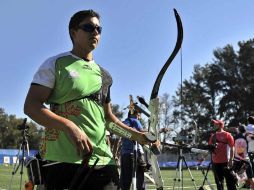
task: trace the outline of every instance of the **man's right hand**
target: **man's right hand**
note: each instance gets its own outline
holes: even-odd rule
[[[84,157],[90,154],[91,154],[93,148],[91,143],[89,139],[85,133],[77,126],[71,121],[56,114],[44,106],[44,103],[49,99],[51,92],[52,94],[52,90],[51,88],[40,85],[31,85],[31,86],[27,95],[24,107],[24,111],[26,115],[27,115],[36,122],[41,125],[50,128],[52,128],[60,130],[66,133],[68,136],[70,140],[76,147],[78,155]]]
[[[65,131],[72,143],[76,146],[77,154],[84,158],[91,154],[93,150],[93,147],[91,142],[89,138],[85,133],[84,131],[83,131],[77,126],[73,123],[69,124],[71,125],[66,126],[66,130]]]

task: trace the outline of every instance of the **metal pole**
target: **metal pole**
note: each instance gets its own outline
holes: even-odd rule
[[[136,141],[134,141],[133,152],[133,162],[132,166],[133,164],[132,171],[132,190],[137,190],[136,185],[137,187],[137,178],[136,174],[137,166],[137,146],[138,146]]]

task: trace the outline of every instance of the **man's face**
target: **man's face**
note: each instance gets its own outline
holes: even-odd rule
[[[219,126],[216,124],[214,124],[214,129],[217,130],[219,129]]]
[[[219,124],[214,124],[215,131],[216,130],[223,129],[223,127]]]
[[[91,51],[96,48],[99,42],[100,38],[99,28],[98,28],[100,25],[98,18],[94,17],[88,17],[82,21],[79,25],[79,28],[76,30],[72,30],[71,35],[72,33],[73,43],[74,47],[84,50]],[[91,30],[87,30],[87,28],[89,29]]]

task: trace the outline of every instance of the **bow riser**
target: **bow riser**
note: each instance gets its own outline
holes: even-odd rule
[[[150,120],[149,131],[149,132],[153,134],[157,140],[158,138],[158,132],[157,127],[158,121],[159,105],[159,99],[158,97],[156,98],[151,100],[149,104],[148,110],[149,110],[151,114],[150,115],[149,122]]]

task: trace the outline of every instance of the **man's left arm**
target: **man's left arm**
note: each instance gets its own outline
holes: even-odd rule
[[[112,113],[111,104],[112,103],[105,103],[104,106],[105,118],[108,124],[109,123],[111,122],[115,124],[113,128],[111,128],[112,132],[122,137],[128,138],[131,140],[137,141],[140,144],[148,144],[150,143],[148,139],[146,138],[145,133],[137,131],[137,130],[133,128],[126,125],[122,122]]]
[[[235,151],[234,144],[234,140],[232,135],[230,133],[228,136],[228,144],[230,148],[230,155],[228,165],[230,168],[233,166],[234,153]]]

